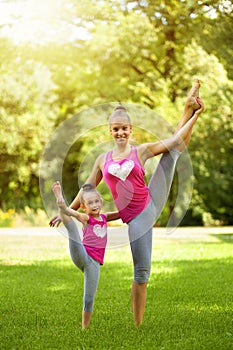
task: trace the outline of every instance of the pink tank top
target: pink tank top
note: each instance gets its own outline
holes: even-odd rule
[[[104,214],[100,214],[102,221],[97,220],[91,216],[89,216],[89,220],[87,224],[87,226],[83,227],[83,244],[89,256],[90,256],[97,261],[102,265],[103,265],[104,261],[105,247],[106,249],[107,239],[107,230],[106,217]]]
[[[111,192],[116,206],[119,212],[122,221],[127,223],[137,215],[146,207],[150,200],[149,190],[145,183],[144,178],[145,172],[138,158],[136,146],[132,146],[131,152],[128,157],[119,161],[114,161],[112,158],[112,150],[106,154],[106,158],[103,170],[103,177]]]

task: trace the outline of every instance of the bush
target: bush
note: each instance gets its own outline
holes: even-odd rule
[[[6,211],[2,211],[0,208],[0,227],[12,227],[13,225],[15,214],[14,209],[9,209]]]
[[[35,227],[44,226],[48,226],[49,219],[45,211],[39,208],[38,209],[34,209],[27,206],[24,209],[19,212],[15,213],[15,218],[13,226],[16,227],[22,227],[20,226],[29,227],[33,226]]]

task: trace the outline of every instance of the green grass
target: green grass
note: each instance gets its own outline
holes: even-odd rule
[[[130,250],[128,246],[118,249],[107,250],[105,264],[101,269],[101,278],[95,302],[95,308],[90,330],[81,331],[81,320],[83,281],[83,275],[74,266],[69,257],[66,238],[60,236],[38,237],[26,236],[0,235],[0,298],[1,302],[0,329],[0,349],[19,350],[40,350],[60,349],[64,350],[99,349],[133,349],[184,350],[203,349],[218,350],[233,349],[233,304],[232,300],[233,284],[233,247],[231,235],[211,236],[202,241],[169,238],[165,239],[154,239],[152,273],[148,287],[147,305],[143,325],[139,330],[134,328],[130,302],[130,287],[132,279],[132,267]]]

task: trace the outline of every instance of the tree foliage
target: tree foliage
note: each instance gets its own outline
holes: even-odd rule
[[[136,1],[94,1],[90,0],[78,1],[64,0],[60,2],[61,8],[61,20],[73,28],[86,28],[86,37],[64,42],[44,42],[40,44],[26,43],[16,44],[0,36],[1,79],[0,84],[1,117],[0,160],[1,206],[19,208],[28,205],[36,207],[41,206],[38,183],[39,179],[39,165],[46,143],[50,141],[56,127],[76,114],[75,124],[79,133],[89,127],[90,131],[85,137],[74,140],[67,155],[63,170],[63,177],[69,201],[74,197],[80,184],[77,183],[78,169],[82,169],[82,178],[90,169],[82,165],[85,154],[90,153],[94,147],[106,139],[106,130],[94,128],[90,119],[98,121],[98,114],[82,120],[82,112],[93,106],[120,102],[136,104],[157,112],[170,123],[169,134],[176,125],[182,111],[186,95],[194,78],[198,77],[202,80],[201,96],[206,103],[206,110],[196,125],[189,148],[194,170],[195,182],[192,201],[190,207],[193,216],[207,212],[215,219],[225,224],[232,224],[230,189],[232,182],[232,122],[231,117],[232,95],[232,6],[230,2],[221,0],[199,1],[190,0]],[[168,205],[161,220],[165,223],[169,209],[173,207],[175,195],[175,184]],[[51,152],[49,162],[59,156],[62,145]],[[142,131],[136,134],[139,143],[144,136]],[[156,126],[152,117],[147,123]],[[107,122],[107,111],[103,112]]]

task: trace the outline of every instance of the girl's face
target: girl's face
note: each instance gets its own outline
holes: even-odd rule
[[[128,120],[128,118],[123,116],[116,116],[111,120],[110,127],[110,133],[113,137],[116,142],[120,144],[124,143],[128,141],[132,132],[132,127]]]
[[[87,192],[89,193],[85,193],[84,200],[84,205],[82,205],[83,209],[85,210],[86,214],[94,216],[100,215],[99,214],[102,207],[102,200],[98,193],[92,192]]]

